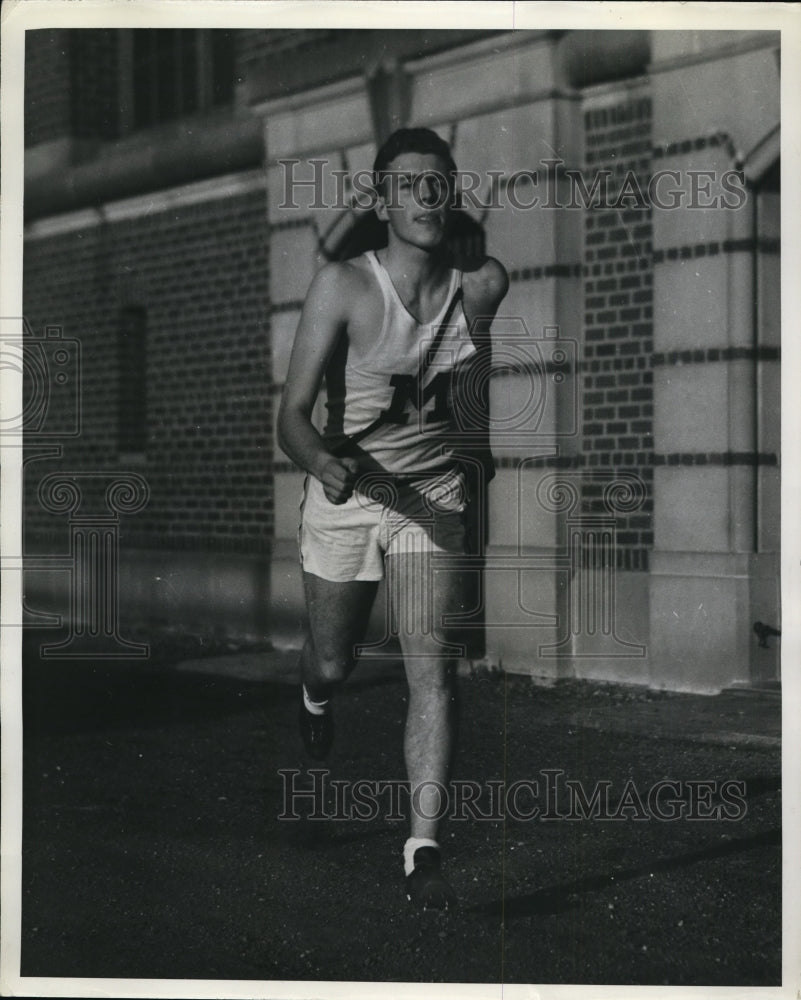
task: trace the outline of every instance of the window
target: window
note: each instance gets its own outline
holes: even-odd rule
[[[146,378],[147,312],[141,306],[124,307],[118,315],[117,349],[119,370],[117,398],[118,402],[117,447],[120,454],[144,453],[147,443],[147,399]]]
[[[133,128],[143,128],[179,117],[230,103],[234,92],[233,32],[222,30],[174,29],[137,29],[132,31],[133,111]]]

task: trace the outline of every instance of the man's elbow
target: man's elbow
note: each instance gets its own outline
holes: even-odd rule
[[[276,424],[276,436],[279,447],[286,452],[287,438],[287,426],[288,422],[287,413],[287,406],[285,400],[282,398],[279,408]]]
[[[282,399],[278,415],[276,429],[278,443],[282,450],[289,453],[294,437],[294,431],[304,420],[305,416],[301,409]]]

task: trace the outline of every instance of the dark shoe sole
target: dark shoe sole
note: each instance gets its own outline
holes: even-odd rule
[[[457,903],[457,897],[451,885],[440,872],[440,859],[438,850],[431,847],[418,848],[414,855],[415,868],[406,878],[406,898],[422,909],[444,910],[455,907]]]

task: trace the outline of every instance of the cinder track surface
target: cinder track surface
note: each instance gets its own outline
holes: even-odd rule
[[[601,819],[452,819],[443,825],[444,866],[460,897],[459,909],[446,915],[413,911],[403,892],[401,852],[408,826],[381,813],[374,819],[280,820],[286,781],[278,769],[297,769],[309,781],[296,732],[296,688],[288,683],[287,655],[253,651],[235,661],[218,654],[175,669],[188,650],[168,645],[145,663],[40,662],[30,640],[24,673],[24,806],[22,966],[23,976],[288,980],[720,985],[779,985],[781,968],[780,701],[736,694],[705,698],[574,683],[546,689],[521,678],[460,678],[460,744],[452,777],[481,783],[537,779],[541,812],[547,809],[544,770],[560,771],[559,782],[578,781],[587,793],[606,780],[614,809],[630,779],[642,799],[661,780],[679,781],[686,806],[691,781],[745,781],[745,814],[736,819]],[[337,743],[327,768],[331,779],[381,781],[403,778],[402,737],[407,691],[399,668],[355,673],[336,703]],[[567,811],[563,787],[551,811]],[[521,792],[519,806],[528,811],[536,800]],[[336,807],[330,789],[322,807],[330,815]],[[481,811],[491,812],[487,790]]]

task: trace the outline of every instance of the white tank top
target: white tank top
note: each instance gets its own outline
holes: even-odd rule
[[[372,250],[365,254],[383,294],[384,319],[376,340],[361,354],[345,339],[337,346],[326,371],[327,421],[323,436],[332,450],[341,455],[350,454],[370,458],[364,466],[383,469],[389,472],[414,474],[448,469],[453,466],[452,451],[453,426],[451,399],[453,370],[475,352],[460,299],[452,313],[438,348],[425,373],[422,388],[417,385],[418,370],[427,347],[431,344],[462,281],[462,272],[452,268],[448,294],[438,315],[430,323],[420,324],[405,307],[389,275]],[[356,444],[347,441],[382,415],[386,420]]]

